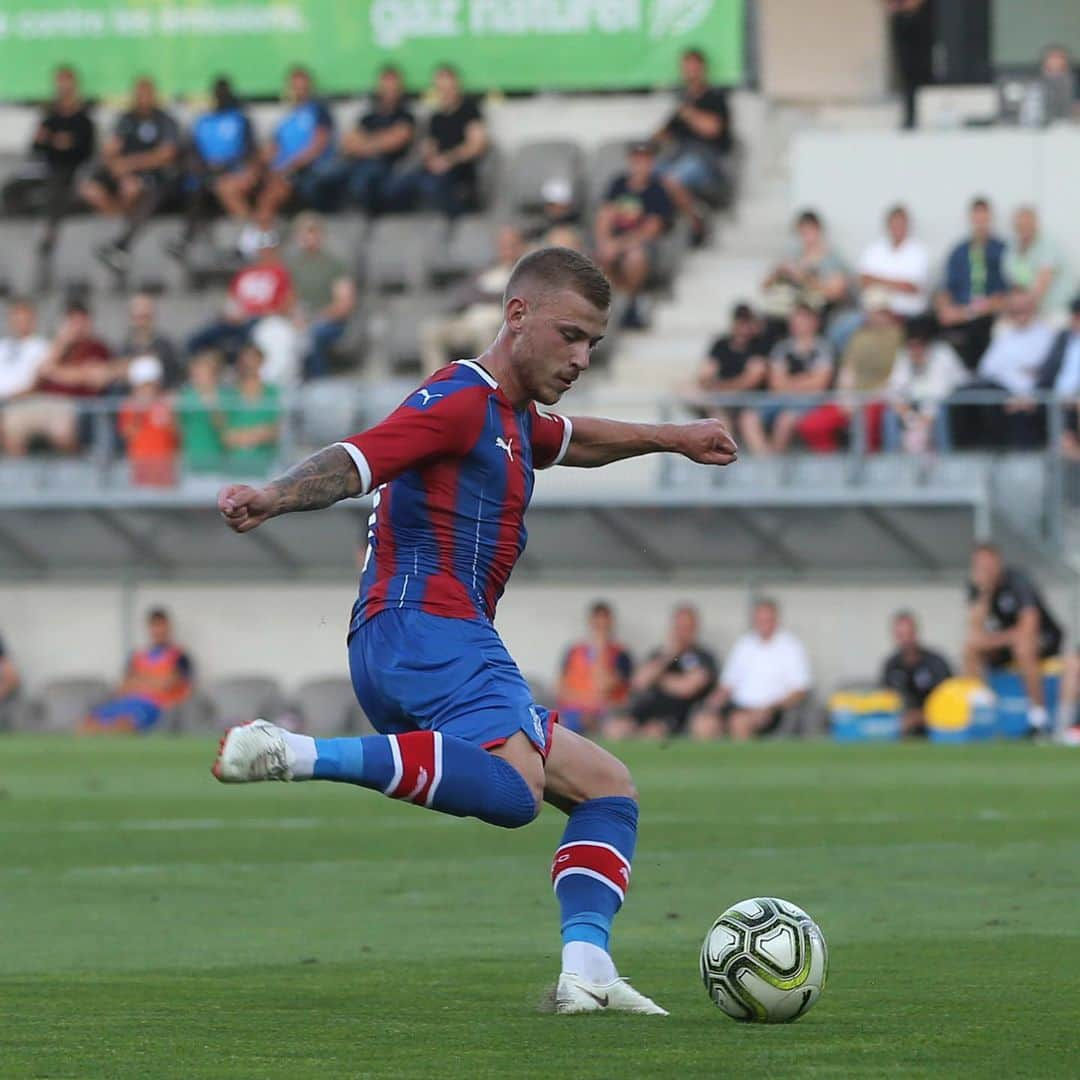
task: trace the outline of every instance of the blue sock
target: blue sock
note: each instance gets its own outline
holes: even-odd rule
[[[315,739],[316,756],[312,778],[352,783],[379,791],[392,798],[405,800],[456,816],[473,816],[494,825],[512,829],[532,822],[539,810],[534,794],[520,773],[511,764],[471,743],[438,732],[418,731],[395,735],[374,735],[350,738]]]
[[[564,945],[576,941],[587,942],[607,951],[612,922],[623,902],[629,883],[630,869],[635,847],[638,816],[638,803],[627,797],[606,797],[585,801],[572,810],[552,866],[552,878],[561,913],[561,930]]]

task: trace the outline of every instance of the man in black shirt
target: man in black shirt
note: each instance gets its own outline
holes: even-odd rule
[[[708,694],[716,682],[717,666],[715,656],[698,644],[699,620],[697,610],[691,605],[682,605],[674,610],[667,643],[640,666],[631,679],[632,699],[626,715],[611,717],[603,733],[612,740],[638,737],[661,739],[684,732],[691,712]]]
[[[76,73],[71,67],[57,68],[54,76],[55,96],[45,112],[33,140],[32,153],[43,162],[46,170],[46,227],[39,245],[39,255],[46,264],[54,251],[60,223],[69,210],[75,190],[75,172],[93,156],[95,145],[95,128],[87,107],[81,97]]]
[[[903,732],[909,735],[922,734],[925,729],[923,710],[926,701],[931,692],[952,674],[948,661],[941,655],[923,647],[919,639],[917,621],[910,611],[900,611],[893,618],[892,630],[897,649],[885,660],[880,677],[881,685],[898,692],[903,702]]]
[[[386,187],[386,202],[397,205],[413,205],[417,203],[436,209],[452,219],[478,203],[478,163],[488,150],[489,141],[485,122],[477,104],[464,96],[459,74],[452,66],[444,65],[435,73],[434,88],[438,104],[429,121],[427,134],[421,144],[422,165],[398,177],[391,178]]]
[[[385,185],[394,169],[407,155],[415,137],[416,121],[404,98],[405,89],[402,75],[398,68],[388,65],[381,70],[370,106],[358,119],[355,129],[345,133],[340,142],[340,155],[327,176],[326,203],[338,203],[342,195],[369,214],[377,213],[381,206]]]
[[[726,203],[729,199],[731,185],[727,173],[726,160],[732,148],[729,107],[725,90],[708,84],[707,61],[703,51],[691,48],[683,54],[681,62],[682,92],[679,105],[656,135],[656,140],[667,147],[666,159],[661,168],[664,183],[674,203],[691,221],[695,243],[703,242],[705,227],[699,201]]]
[[[654,174],[656,152],[650,143],[640,142],[629,146],[627,171],[615,177],[598,211],[594,228],[597,261],[608,275],[616,289],[628,296],[630,301],[623,319],[623,326],[632,329],[644,328],[645,321],[638,305],[638,295],[644,288],[657,256],[658,241],[670,226],[673,210],[665,189]]]
[[[4,712],[14,699],[20,684],[20,679],[18,671],[6,652],[2,639],[0,639],[0,733],[5,729],[7,722]]]
[[[1005,566],[1000,553],[993,544],[980,544],[973,551],[969,586],[969,624],[965,650],[965,672],[970,676],[980,678],[986,667],[999,668],[1014,663],[1024,681],[1030,702],[1029,721],[1034,730],[1045,729],[1047,722],[1040,661],[1059,654],[1063,638],[1062,631],[1033,582],[1021,571]]]
[[[113,133],[103,147],[101,168],[79,188],[82,198],[100,213],[111,216],[122,215],[127,222],[116,240],[97,251],[98,257],[121,278],[126,274],[130,260],[130,248],[138,232],[172,192],[177,181],[176,167],[179,155],[180,132],[175,119],[158,105],[156,89],[153,79],[142,77],[135,82],[132,108],[120,116]]]
[[[734,307],[729,332],[714,339],[698,372],[697,389],[707,395],[740,394],[763,389],[767,383],[769,346],[764,334],[764,326],[747,303],[739,303]],[[701,403],[702,415],[720,418],[730,427],[739,410]]]

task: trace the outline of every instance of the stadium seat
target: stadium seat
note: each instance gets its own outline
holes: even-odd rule
[[[626,168],[627,141],[622,139],[603,142],[596,146],[589,157],[587,181],[588,189],[587,193],[588,209],[592,214],[603,199],[614,177]]]
[[[541,190],[546,181],[553,179],[563,179],[571,183],[576,206],[582,202],[583,172],[583,155],[578,145],[568,140],[544,140],[522,145],[514,155],[507,179],[508,199],[512,210],[521,213],[530,213],[542,209],[543,201]]]
[[[197,697],[197,702],[185,720],[191,730],[218,730],[259,717],[273,720],[279,716],[283,707],[283,697],[277,680],[267,676],[250,675],[226,678],[210,682]]]
[[[408,292],[419,289],[424,279],[425,259],[448,227],[445,220],[433,215],[396,215],[378,219],[372,227],[366,241],[361,276],[363,287],[370,292],[383,295]]]
[[[298,391],[298,409],[299,425],[295,435],[304,445],[323,446],[340,440],[344,434],[360,430],[359,409],[361,395],[354,380],[347,376],[320,379],[301,386]]]
[[[495,234],[497,226],[489,217],[467,217],[455,222],[448,234],[435,233],[429,238],[430,246],[426,259],[426,282],[434,288],[443,287],[467,276],[484,270],[491,266],[495,259]]]
[[[32,707],[24,711],[18,721],[25,730],[48,732],[74,732],[90,709],[104,701],[110,695],[111,687],[106,681],[96,677],[69,677],[51,681],[44,685]]]
[[[312,736],[326,736],[367,733],[373,730],[356,700],[350,679],[343,677],[326,677],[308,680],[299,686],[294,695],[291,704],[299,718],[298,729]]]

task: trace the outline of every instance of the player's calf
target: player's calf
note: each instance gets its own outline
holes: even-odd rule
[[[223,782],[249,782],[267,780],[327,780],[360,785],[398,799],[457,816],[473,816],[500,827],[514,828],[529,824],[539,812],[540,802],[531,785],[512,764],[470,743],[439,732],[417,731],[394,735],[373,735],[354,738],[318,739],[296,734],[261,720],[229,730],[222,742],[212,773]]]

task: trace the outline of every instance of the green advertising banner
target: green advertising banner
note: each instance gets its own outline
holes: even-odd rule
[[[673,85],[680,51],[693,44],[708,53],[714,82],[735,83],[742,77],[743,0],[295,0],[291,2],[224,0],[4,0],[0,4],[0,100],[34,100],[47,96],[51,69],[63,62],[77,67],[89,94],[107,99],[124,95],[136,74],[151,73],[168,95],[203,93],[216,73],[230,73],[242,95],[275,96],[291,63],[310,65],[325,93],[353,94],[369,87],[379,66],[391,61],[401,66],[412,89],[427,85],[434,67],[445,60],[458,66],[471,90],[580,90]]]

